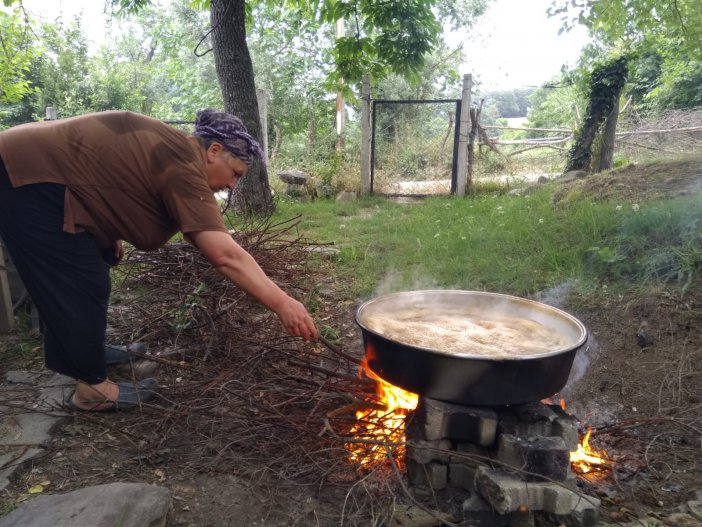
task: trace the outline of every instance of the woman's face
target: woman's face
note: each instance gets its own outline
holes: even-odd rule
[[[236,156],[224,148],[220,143],[213,142],[207,150],[206,155],[206,169],[209,186],[213,192],[217,192],[228,189],[233,189],[239,179],[245,175],[248,170],[248,166]]]

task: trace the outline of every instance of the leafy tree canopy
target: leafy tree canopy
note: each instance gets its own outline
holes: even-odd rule
[[[636,43],[658,35],[664,35],[676,42],[678,46],[686,48],[702,59],[702,2],[696,0],[554,0],[549,11],[550,16],[560,16],[563,23],[562,31],[571,28],[577,23],[583,24],[597,37],[610,44],[621,43],[628,47]]]
[[[0,11],[0,26],[2,30],[0,34],[0,103],[5,104],[17,103],[33,89],[27,77],[27,73],[31,62],[36,53],[32,43],[29,20],[23,10],[17,8],[10,12]],[[9,6],[12,0],[3,0],[5,6]]]
[[[292,13],[299,18],[301,23],[319,22],[333,24],[340,19],[346,19],[348,26],[347,34],[335,40],[331,46],[334,68],[328,71],[328,83],[335,86],[359,83],[363,75],[369,74],[377,80],[391,73],[397,73],[416,82],[420,81],[420,73],[427,55],[440,42],[443,23],[449,24],[454,28],[468,27],[485,12],[490,0],[405,0],[401,2],[382,0],[256,0],[247,2],[250,29],[253,24],[251,17],[263,5],[267,10],[267,15],[278,15],[277,20],[282,21]],[[151,0],[112,0],[118,13],[127,14],[134,13],[149,4]],[[202,8],[209,8],[209,0],[193,0],[190,5]]]

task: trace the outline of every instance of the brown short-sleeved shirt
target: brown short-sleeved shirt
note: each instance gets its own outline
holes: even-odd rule
[[[183,133],[155,119],[131,112],[109,111],[55,121],[47,121],[18,126],[0,133],[0,154],[14,187],[37,183],[58,183],[66,186],[64,221],[64,231],[74,233],[84,229],[94,235],[99,245],[105,249],[121,238],[143,250],[154,249],[164,244],[179,230],[185,233],[211,230],[227,232],[218,205],[208,184],[204,161],[199,147]]]

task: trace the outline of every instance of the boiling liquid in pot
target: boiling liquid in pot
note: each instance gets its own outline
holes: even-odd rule
[[[413,309],[401,310],[385,313],[375,313],[364,320],[364,324],[373,331],[387,338],[400,343],[456,355],[477,355],[501,359],[543,353],[564,348],[569,342],[567,338],[553,330],[535,321],[523,318],[504,316],[489,318],[481,318],[478,314],[444,310],[440,309]]]

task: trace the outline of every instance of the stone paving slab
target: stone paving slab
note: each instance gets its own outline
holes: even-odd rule
[[[1,405],[3,417],[0,423],[0,490],[7,488],[13,475],[27,462],[43,454],[43,445],[50,440],[52,430],[61,420],[70,415],[63,405],[64,397],[72,390],[73,380],[65,376],[49,372],[35,372],[11,371],[6,374],[0,387],[3,393],[3,398],[14,403]]]
[[[165,527],[171,504],[171,494],[167,488],[141,483],[111,483],[81,489],[64,494],[40,495],[0,519],[0,527],[116,527]]]

